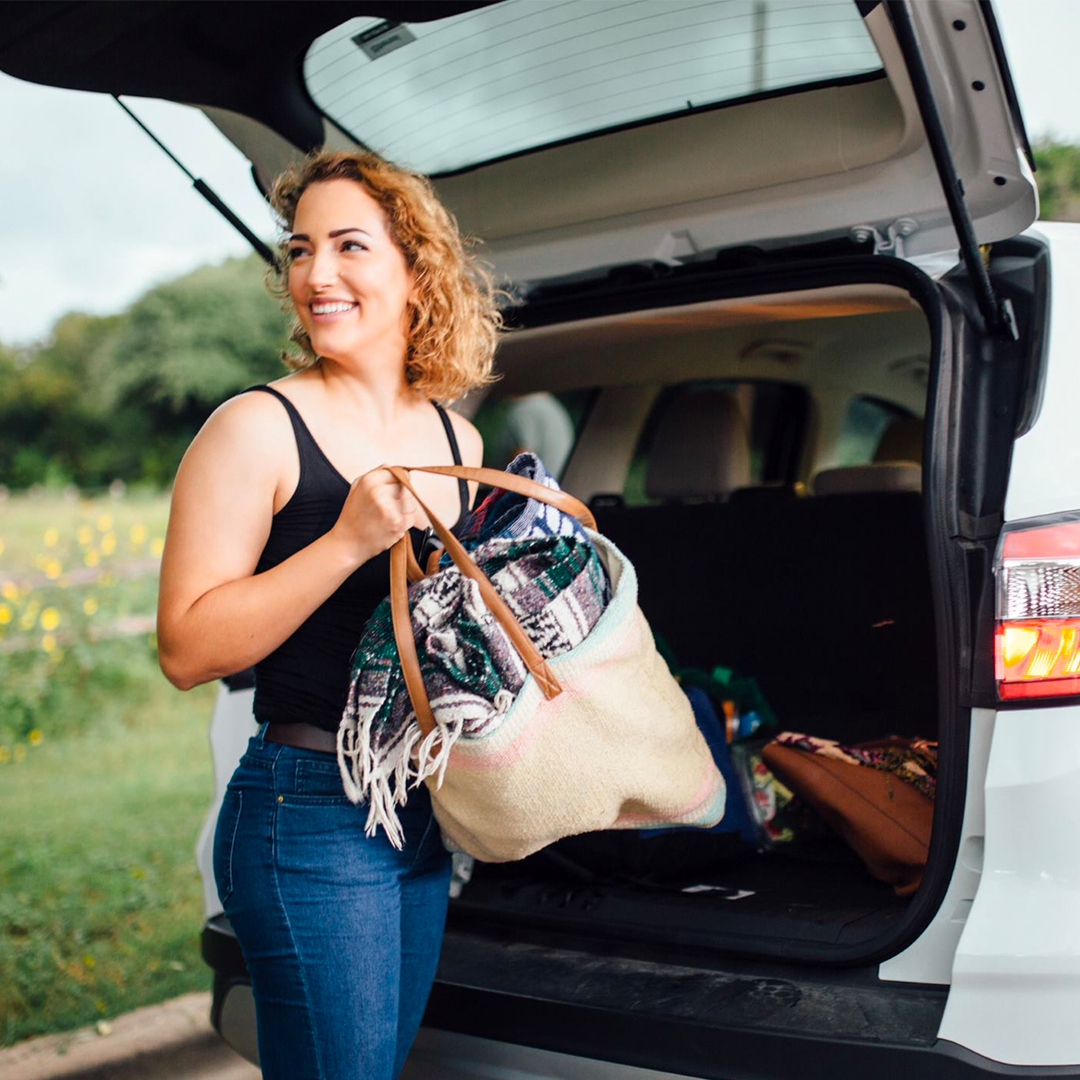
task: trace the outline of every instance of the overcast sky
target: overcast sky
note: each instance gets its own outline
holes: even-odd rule
[[[20,345],[45,336],[57,316],[74,309],[103,314],[121,310],[149,286],[203,264],[250,251],[250,247],[192,188],[187,178],[109,96],[37,86],[0,74],[0,188],[6,199],[6,213],[0,229],[0,342]],[[1029,133],[1080,142],[1080,113],[1076,81],[1080,35],[1080,0],[996,0],[995,5]],[[258,235],[272,236],[272,219],[251,178],[248,163],[201,113],[183,106],[125,96],[126,102],[196,176],[205,180]]]

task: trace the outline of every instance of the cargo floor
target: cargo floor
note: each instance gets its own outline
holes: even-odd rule
[[[661,883],[638,874],[621,873],[609,866],[604,874],[585,869],[561,850],[509,864],[476,866],[472,880],[451,905],[451,920],[496,919],[579,932],[735,948],[781,956],[799,952],[800,942],[849,947],[881,937],[903,914],[909,900],[895,896],[891,887],[871,879],[861,864],[840,847],[829,847],[804,858],[755,852],[727,856]]]

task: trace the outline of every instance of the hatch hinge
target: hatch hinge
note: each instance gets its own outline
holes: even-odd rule
[[[883,0],[887,11],[908,73],[926,136],[940,180],[954,229],[958,238],[960,255],[970,278],[976,302],[987,328],[1006,340],[1018,341],[1019,332],[1014,312],[1009,302],[998,297],[977,241],[973,224],[968,210],[962,181],[957,172],[915,28],[910,0]]]
[[[883,255],[904,258],[904,239],[916,232],[919,226],[914,219],[905,217],[899,219],[888,226],[884,235],[875,225],[860,225],[851,227],[851,236],[859,243],[873,242],[875,255]]]

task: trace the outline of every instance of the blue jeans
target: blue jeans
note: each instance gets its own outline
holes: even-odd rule
[[[228,784],[214,837],[213,866],[220,897],[250,971],[255,1002],[260,1063],[265,1080],[395,1080],[418,1029],[435,973],[445,921],[451,862],[433,817],[427,787],[410,790],[407,805],[398,809],[405,836],[404,849],[396,851],[381,829],[372,838],[364,835],[367,805],[352,805],[344,794],[335,755],[265,741],[260,727]]]

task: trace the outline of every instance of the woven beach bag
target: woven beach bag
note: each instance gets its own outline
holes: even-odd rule
[[[485,603],[505,631],[530,672],[497,730],[482,738],[456,740],[440,777],[425,778],[445,844],[489,863],[520,859],[563,837],[596,830],[691,825],[711,828],[723,817],[725,784],[694,718],[691,705],[655,648],[652,633],[639,607],[635,568],[610,540],[598,533],[589,508],[567,493],[507,472],[462,466],[390,467],[392,474],[416,498],[457,568],[478,583]],[[409,471],[431,472],[471,480],[535,498],[579,519],[610,577],[612,598],[587,637],[569,652],[545,660],[524,632],[511,611],[459,541],[420,499],[410,481]],[[435,722],[421,673],[409,611],[408,582],[424,576],[405,537],[391,548],[391,602],[395,639],[409,696],[424,736],[434,730]]]

